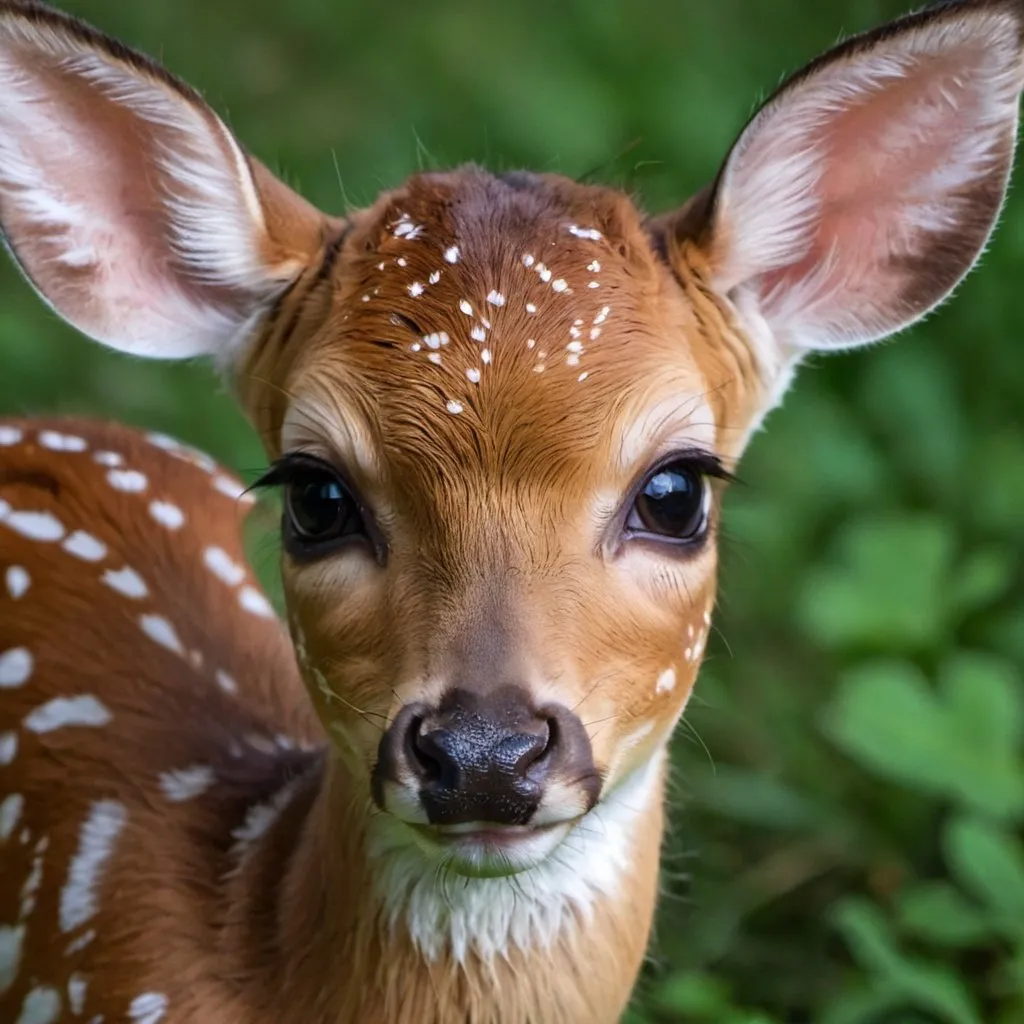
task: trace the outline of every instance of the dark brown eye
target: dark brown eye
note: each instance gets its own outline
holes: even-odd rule
[[[342,482],[328,471],[310,467],[304,467],[287,482],[285,496],[286,513],[292,538],[299,546],[310,548],[346,537],[365,534],[362,518],[352,496]]]
[[[631,533],[694,543],[704,538],[707,531],[710,493],[705,476],[699,468],[685,461],[678,461],[658,468],[645,480],[627,520],[626,527]]]

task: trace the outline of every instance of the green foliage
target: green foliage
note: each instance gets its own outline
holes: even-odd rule
[[[1016,194],[984,263],[949,307],[894,343],[813,363],[752,445],[727,504],[718,631],[677,744],[673,810],[655,942],[629,1018],[631,1024],[695,1021],[699,1024],[1018,1024],[1024,1020],[1024,750],[1022,746],[1024,639],[1024,320],[1020,284],[1024,247],[1024,200]],[[497,169],[523,165],[597,177],[635,190],[652,210],[679,202],[708,179],[757,96],[844,31],[866,27],[905,8],[904,0],[838,0],[817,6],[792,0],[721,0],[715,3],[517,0],[515,4],[473,4],[459,0],[392,6],[261,0],[65,0],[64,6],[163,58],[208,95],[257,154],[328,211],[365,203],[418,167],[477,159]],[[132,361],[87,344],[57,322],[4,261],[0,267],[0,412],[61,410],[100,414],[177,434],[253,477],[263,462],[259,445],[207,368]],[[254,564],[276,594],[276,546],[269,509],[252,523]]]

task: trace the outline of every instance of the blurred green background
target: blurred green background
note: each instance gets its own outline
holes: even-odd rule
[[[1009,1024],[1024,1021],[1024,688],[1024,435],[1023,199],[1015,196],[983,265],[951,305],[896,343],[812,364],[751,448],[728,502],[719,628],[675,750],[673,809],[656,935],[629,1021],[752,1024],[764,1022]],[[156,56],[203,91],[255,153],[328,211],[364,204],[417,168],[469,160],[587,175],[634,189],[650,210],[679,203],[710,176],[759,95],[835,39],[900,13],[892,0],[716,0],[615,0],[332,4],[321,0],[65,0],[64,7]],[[0,268],[0,413],[88,412],[167,430],[252,476],[262,463],[256,441],[207,367],[138,362],[91,346],[57,322],[5,261]],[[257,564],[274,590],[274,541],[265,536],[256,543]]]

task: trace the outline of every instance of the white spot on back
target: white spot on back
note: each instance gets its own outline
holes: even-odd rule
[[[71,698],[61,697],[55,698],[31,711],[24,720],[24,727],[30,731],[40,734],[47,733],[66,727],[101,727],[106,725],[112,720],[112,715],[105,705],[93,695],[80,695]]]
[[[107,556],[107,547],[98,539],[84,531],[79,530],[74,532],[65,539],[62,546],[65,551],[87,562],[98,562]]]
[[[470,335],[473,340],[480,342],[486,341],[486,331],[484,327],[480,325],[475,325],[471,330]]]
[[[487,298],[487,302],[496,307],[504,306],[506,301],[505,296],[496,290],[489,291]]]
[[[217,670],[215,677],[217,685],[226,693],[233,695],[237,694],[238,690],[238,685],[232,676],[222,670]]]
[[[50,430],[44,430],[39,433],[38,438],[40,445],[45,448],[56,451],[77,452],[85,451],[88,446],[84,438],[72,435],[66,435]]]
[[[0,995],[4,994],[13,984],[19,973],[25,933],[25,925],[12,926],[0,925]]]
[[[148,596],[149,591],[147,585],[138,573],[129,567],[118,570],[106,570],[101,577],[101,582],[117,592],[132,599],[142,599]]]
[[[123,465],[125,459],[120,454],[108,451],[96,451],[93,456],[93,460],[97,463],[109,467],[118,467]]]
[[[88,980],[83,974],[73,973],[69,978],[67,983],[68,999],[73,1012],[77,1017],[84,1012],[84,1006],[87,993]]]
[[[460,300],[459,305],[460,310],[466,315],[471,316],[474,314],[473,305],[466,299],[464,298]]]
[[[148,481],[145,475],[139,471],[119,469],[108,470],[107,477],[108,482],[114,489],[130,493],[138,493],[144,491],[148,485]]]
[[[87,947],[91,942],[95,940],[97,932],[93,929],[89,929],[70,943],[65,950],[64,957],[72,957]]]
[[[184,656],[184,648],[172,623],[164,616],[153,614],[141,615],[139,621],[142,631],[158,644],[175,653]]]
[[[297,793],[299,786],[303,781],[301,776],[287,783],[266,802],[250,806],[247,810],[244,822],[232,831],[231,835],[236,841],[235,854],[240,854],[252,843],[263,836],[272,826]]]
[[[460,256],[460,251],[459,247],[454,245],[447,248],[444,253],[444,258],[448,263],[453,264],[458,263]]]
[[[425,287],[420,281],[416,281],[407,286],[407,291],[411,297],[417,297],[421,295],[425,289]]]
[[[463,410],[463,405],[459,402],[455,400],[448,400],[446,404],[447,410],[454,415],[460,414]]]
[[[251,586],[245,586],[239,593],[239,603],[243,609],[255,615],[265,618],[272,619],[276,618],[276,614],[271,604],[257,589]]]
[[[473,383],[479,383],[481,376],[480,370],[476,368],[467,368],[465,372],[468,380]]]
[[[556,279],[550,283],[552,288],[555,292],[564,292],[568,290],[568,283],[563,279]]]
[[[244,487],[237,481],[223,474],[219,474],[214,477],[213,484],[216,490],[228,497],[234,500],[238,500],[245,496],[252,500],[251,496],[246,496],[244,492]]]
[[[215,782],[214,770],[209,765],[194,765],[189,767],[162,773],[158,778],[162,790],[169,801],[177,803],[188,801],[207,791]]]
[[[24,806],[24,797],[16,792],[5,797],[0,804],[0,842],[7,842],[18,826]]]
[[[149,508],[149,514],[157,523],[171,530],[177,530],[185,523],[185,516],[181,509],[169,502],[157,500],[150,503]]]
[[[160,993],[151,992],[142,994],[134,998],[129,1008],[129,1019],[135,1024],[159,1024],[166,1014],[169,1004],[167,996]]]
[[[527,302],[525,307],[528,314],[535,314],[537,311],[537,306],[531,302]]]
[[[17,600],[24,596],[31,584],[31,580],[27,570],[20,566],[13,565],[7,568],[5,575],[5,580],[7,589],[12,599]]]
[[[441,274],[441,270],[434,270],[429,276],[428,280],[431,285],[436,284],[440,280]]]
[[[212,546],[205,549],[203,557],[205,565],[214,575],[230,586],[238,586],[246,577],[245,567],[235,562],[226,551],[219,547]]]
[[[432,350],[436,350],[443,346],[448,344],[450,339],[446,332],[442,331],[425,335],[422,339],[423,343]]]
[[[104,868],[127,821],[127,810],[120,802],[108,799],[94,802],[80,832],[78,846],[69,866],[67,880],[60,894],[59,919],[61,931],[65,933],[71,932],[91,919],[98,911],[98,888]]]
[[[26,996],[21,1008],[21,1012],[15,1024],[55,1024],[61,1015],[62,1003],[60,995],[55,989],[47,987],[38,987],[31,990]]]
[[[180,450],[183,446],[181,442],[170,436],[162,433],[154,432],[150,432],[145,435],[147,440],[156,447],[172,452]]]
[[[0,765],[8,765],[12,763],[16,757],[19,743],[17,733],[10,731],[0,733]]]
[[[31,676],[34,665],[34,657],[26,647],[15,647],[0,654],[0,689],[16,688],[25,684]]]
[[[65,530],[62,524],[51,513],[45,512],[12,511],[4,515],[3,503],[0,503],[0,521],[9,528],[31,540],[46,542],[51,542],[59,540],[65,535]]]
[[[18,428],[0,425],[0,447],[4,447],[16,445],[23,440],[23,432]]]

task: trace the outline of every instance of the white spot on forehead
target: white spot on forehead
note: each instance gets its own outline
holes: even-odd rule
[[[440,354],[436,352],[428,353],[428,360],[436,365],[442,365],[442,359]]]
[[[556,292],[563,292],[567,291],[569,286],[564,279],[557,279],[551,282],[551,288]]]
[[[533,266],[535,262],[535,257],[531,254],[524,254],[522,257],[522,262],[525,267],[529,268]]]
[[[242,583],[246,576],[246,571],[245,567],[235,562],[228,553],[218,546],[212,546],[205,549],[203,556],[205,566],[216,576],[230,586],[234,587]]]
[[[491,290],[487,296],[487,302],[496,307],[500,307],[505,305],[506,300],[503,294],[495,290]]]
[[[73,435],[67,435],[51,430],[44,430],[39,433],[38,438],[40,445],[45,448],[56,451],[77,452],[85,451],[88,446],[84,438]]]
[[[144,491],[149,483],[144,474],[136,470],[111,469],[107,474],[107,480],[114,489],[129,493],[138,493]]]
[[[9,765],[16,759],[19,742],[17,733],[10,731],[0,733],[0,765]]]
[[[481,362],[485,364],[491,363],[492,359],[492,355],[489,349],[483,349],[480,354]]]
[[[467,368],[465,373],[468,380],[473,383],[479,383],[481,376],[480,370],[476,368]]]
[[[458,262],[460,258],[460,248],[454,245],[447,248],[444,253],[444,259],[450,264],[454,264]]]
[[[587,287],[591,289],[596,289],[600,287],[600,283],[597,281],[590,281]]]
[[[404,257],[400,257],[395,261],[398,266],[403,267],[403,268],[407,266],[407,261]]]
[[[29,539],[42,542],[53,542],[61,539],[65,534],[65,528],[55,516],[48,512],[15,511],[4,514],[5,510],[4,503],[0,502],[0,521],[10,529]]]
[[[710,610],[706,610],[703,614],[703,620],[705,625],[710,626],[712,620]]]
[[[407,291],[411,297],[418,297],[424,292],[425,287],[420,281],[416,281],[407,286]]]
[[[552,272],[548,269],[544,263],[537,263],[535,269],[541,280],[546,283],[550,281],[552,277]]]
[[[579,238],[596,241],[600,241],[603,237],[601,232],[593,228],[583,228],[571,223],[567,228],[570,233]]]
[[[31,676],[34,665],[34,659],[32,654],[26,647],[15,647],[0,653],[0,689],[9,689],[23,686]]]
[[[581,372],[577,378],[578,382],[582,382],[588,378],[589,374],[588,371]]]
[[[162,773],[158,778],[162,790],[169,801],[177,803],[188,801],[206,792],[215,783],[215,773],[209,765],[194,765],[185,768]]]
[[[429,276],[428,280],[431,285],[436,284],[440,280],[441,274],[441,270],[434,270]]]
[[[482,342],[486,341],[487,334],[486,333],[486,329],[480,325],[474,325],[470,333],[470,337],[477,342]]]
[[[587,270],[593,273],[597,273],[601,271],[601,265],[599,261],[595,259],[587,265]]]
[[[531,302],[527,302],[525,307],[528,314],[535,314],[537,310],[537,306]]]
[[[223,670],[217,670],[215,674],[215,679],[218,686],[226,693],[233,695],[237,694],[238,690],[238,684],[232,676]]]
[[[181,641],[173,625],[166,617],[156,614],[147,614],[140,616],[139,623],[144,633],[158,644],[173,652],[184,656],[185,651]]]
[[[241,483],[223,474],[219,474],[214,477],[213,486],[217,491],[234,500],[238,500],[244,497],[251,501],[255,499],[245,494],[244,488]]]
[[[276,619],[276,614],[272,605],[257,589],[251,586],[245,586],[239,593],[239,604],[245,610],[260,617],[271,619]]]
[[[655,690],[658,695],[670,692],[676,687],[676,671],[672,668],[668,668],[659,675],[657,680]]]
[[[31,584],[29,573],[22,566],[12,565],[6,570],[5,577],[6,587],[12,599],[17,600],[24,596]]]
[[[610,312],[611,307],[605,304],[601,309],[592,322],[596,325],[603,323],[607,318]]]
[[[13,984],[19,973],[26,927],[22,924],[15,926],[0,925],[0,995],[4,994]]]
[[[159,448],[170,451],[177,451],[183,447],[182,443],[176,439],[166,434],[155,432],[145,434],[147,441]]]
[[[38,987],[32,989],[25,997],[20,1014],[15,1024],[55,1024],[60,1017],[62,1006],[60,994],[54,989],[49,987]]]
[[[118,467],[124,464],[124,460],[123,456],[117,453],[109,451],[98,451],[93,454],[93,460],[97,463],[109,467]]]
[[[128,566],[120,570],[106,570],[101,577],[101,582],[122,595],[135,600],[141,600],[148,596],[148,587],[140,575]]]
[[[435,350],[449,343],[450,339],[446,332],[442,331],[424,335],[422,339],[423,343],[429,348]]]
[[[601,333],[601,327],[593,327],[590,331],[589,336],[592,341],[597,339]]]
[[[447,410],[454,415],[462,413],[464,408],[462,404],[455,400],[448,400],[446,404]]]
[[[0,804],[0,842],[7,842],[18,826],[24,807],[24,797],[17,793],[11,793]]]
[[[72,697],[58,697],[36,708],[27,715],[23,722],[25,729],[38,734],[43,734],[67,727],[101,727],[107,725],[112,719],[111,713],[103,703],[93,695],[79,695]]]
[[[573,367],[578,366],[580,362],[580,355],[572,353],[567,356],[566,361],[566,365]]]
[[[8,426],[0,425],[0,447],[12,446],[20,443],[23,439],[23,432],[18,428]]]
[[[580,353],[584,350],[581,341],[573,341],[568,343],[566,347],[568,351],[576,353]]]
[[[141,994],[133,999],[128,1011],[130,1020],[135,1024],[158,1024],[164,1018],[169,1006],[169,1001],[166,995],[160,993],[150,992]]]
[[[127,809],[118,801],[107,799],[94,802],[80,831],[77,849],[69,865],[67,880],[60,894],[59,922],[62,933],[69,933],[89,921],[98,911],[98,889],[104,869],[127,822]]]
[[[150,503],[148,510],[153,520],[170,530],[179,530],[185,521],[185,515],[179,507],[167,501],[156,500]]]
[[[535,339],[531,338],[527,340],[526,345],[527,349],[531,349],[531,350],[535,347],[536,343]]]
[[[419,352],[422,347],[420,343],[415,342],[410,345],[410,350],[414,352]]]
[[[74,1014],[80,1016],[84,1011],[84,1006],[87,993],[88,979],[80,973],[73,973],[69,978],[67,984],[68,997],[71,1008]]]
[[[106,557],[108,548],[103,543],[93,536],[80,530],[74,532],[65,539],[62,546],[65,551],[87,562],[98,562]]]
[[[466,299],[460,299],[459,306],[460,309],[465,315],[472,316],[474,312],[472,304]]]

